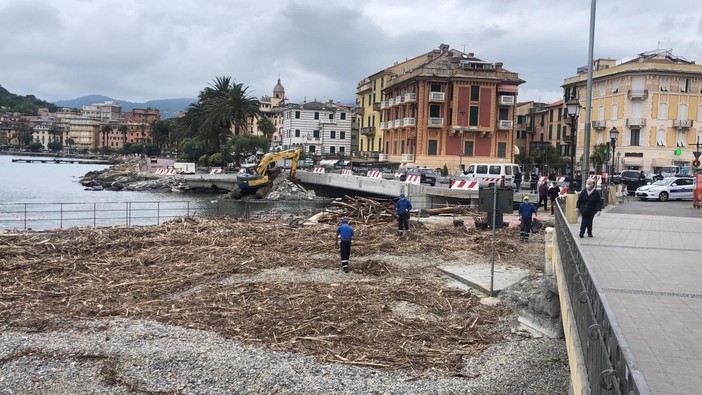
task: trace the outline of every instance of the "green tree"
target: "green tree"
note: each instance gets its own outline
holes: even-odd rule
[[[262,136],[248,135],[236,136],[230,142],[231,151],[234,153],[237,165],[241,163],[241,159],[254,155],[259,151],[267,152],[270,148],[270,144],[266,138]]]
[[[32,142],[31,142],[27,145],[27,149],[28,149],[32,152],[38,152],[42,151],[43,147],[43,146],[40,142],[34,141]]]
[[[144,143],[145,145],[147,124],[143,123],[142,123],[138,126],[141,132],[141,142],[142,146]]]
[[[157,120],[151,124],[151,138],[154,144],[155,144],[162,150],[167,147],[170,151],[170,146],[171,124],[168,120]]]
[[[226,144],[233,126],[235,136],[241,135],[242,129],[246,130],[248,118],[261,117],[260,102],[254,97],[249,96],[247,87],[240,83],[235,85],[230,77],[223,76],[216,78],[213,85],[204,89],[200,96],[201,108],[204,113],[204,122],[205,129],[215,133],[220,144]]]
[[[100,131],[102,138],[100,146],[102,147],[107,146],[108,146],[108,136],[113,130],[113,126],[108,123],[101,127]]]
[[[258,121],[258,129],[261,130],[261,131],[268,141],[271,141],[272,135],[275,133],[275,129],[276,130],[274,125],[268,117],[264,116],[262,116]]]
[[[145,145],[144,146],[144,153],[148,156],[156,156],[160,155],[161,151],[160,147],[153,143],[149,143]]]
[[[128,129],[127,125],[123,124],[122,124],[118,127],[118,131],[123,135],[123,142],[122,146],[123,146],[127,143],[127,139]]]
[[[47,144],[47,148],[51,151],[54,152],[58,152],[62,150],[63,149],[63,145],[61,142],[57,141],[51,141]]]
[[[196,138],[187,138],[180,144],[179,151],[179,159],[186,161],[195,161],[199,159],[205,151],[205,144],[200,140]]]
[[[591,151],[590,156],[590,161],[595,169],[595,174],[601,174],[603,167],[603,165],[607,162],[608,158],[608,145],[605,143],[599,144],[594,145]]]

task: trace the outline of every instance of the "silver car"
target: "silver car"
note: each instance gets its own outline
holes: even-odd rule
[[[655,199],[662,201],[673,199],[679,200],[684,199],[693,199],[693,197],[695,186],[695,179],[686,177],[666,177],[661,180],[652,183],[638,188],[635,193],[636,197],[642,200]]]

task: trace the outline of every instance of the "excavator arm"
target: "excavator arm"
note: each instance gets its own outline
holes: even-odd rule
[[[296,170],[300,155],[300,149],[291,150],[274,152],[269,153],[263,156],[260,161],[256,169],[256,173],[262,176],[265,176],[267,171],[270,164],[280,160],[289,159],[293,160],[292,161],[290,174],[290,178],[293,178]]]

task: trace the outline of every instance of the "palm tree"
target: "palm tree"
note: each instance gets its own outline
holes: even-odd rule
[[[259,126],[258,127],[267,139],[269,141],[271,140],[271,136],[275,133],[275,127],[268,117],[264,116],[259,119],[257,126]]]
[[[144,123],[139,124],[139,128],[141,132],[141,144],[144,145],[145,141],[145,131],[147,127],[148,126]]]
[[[123,147],[127,140],[128,127],[125,124],[121,124],[118,128],[118,130],[123,136]]]
[[[107,138],[109,134],[113,131],[113,127],[108,123],[104,125],[103,125],[101,129],[102,138],[102,142],[101,146],[104,147],[108,146],[107,142]]]
[[[200,96],[200,107],[203,112],[205,130],[217,135],[220,146],[225,145],[233,127],[235,136],[242,134],[241,130],[246,128],[248,119],[261,116],[260,103],[257,98],[248,96],[248,87],[233,83],[230,77],[223,76],[216,78],[214,84],[204,89]]]

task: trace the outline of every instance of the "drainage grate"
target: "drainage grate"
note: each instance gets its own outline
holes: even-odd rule
[[[665,296],[687,298],[702,299],[702,294],[685,293],[671,292],[640,290],[623,289],[609,288],[604,288],[603,291],[606,292],[616,293],[623,294],[638,294],[642,295]]]

